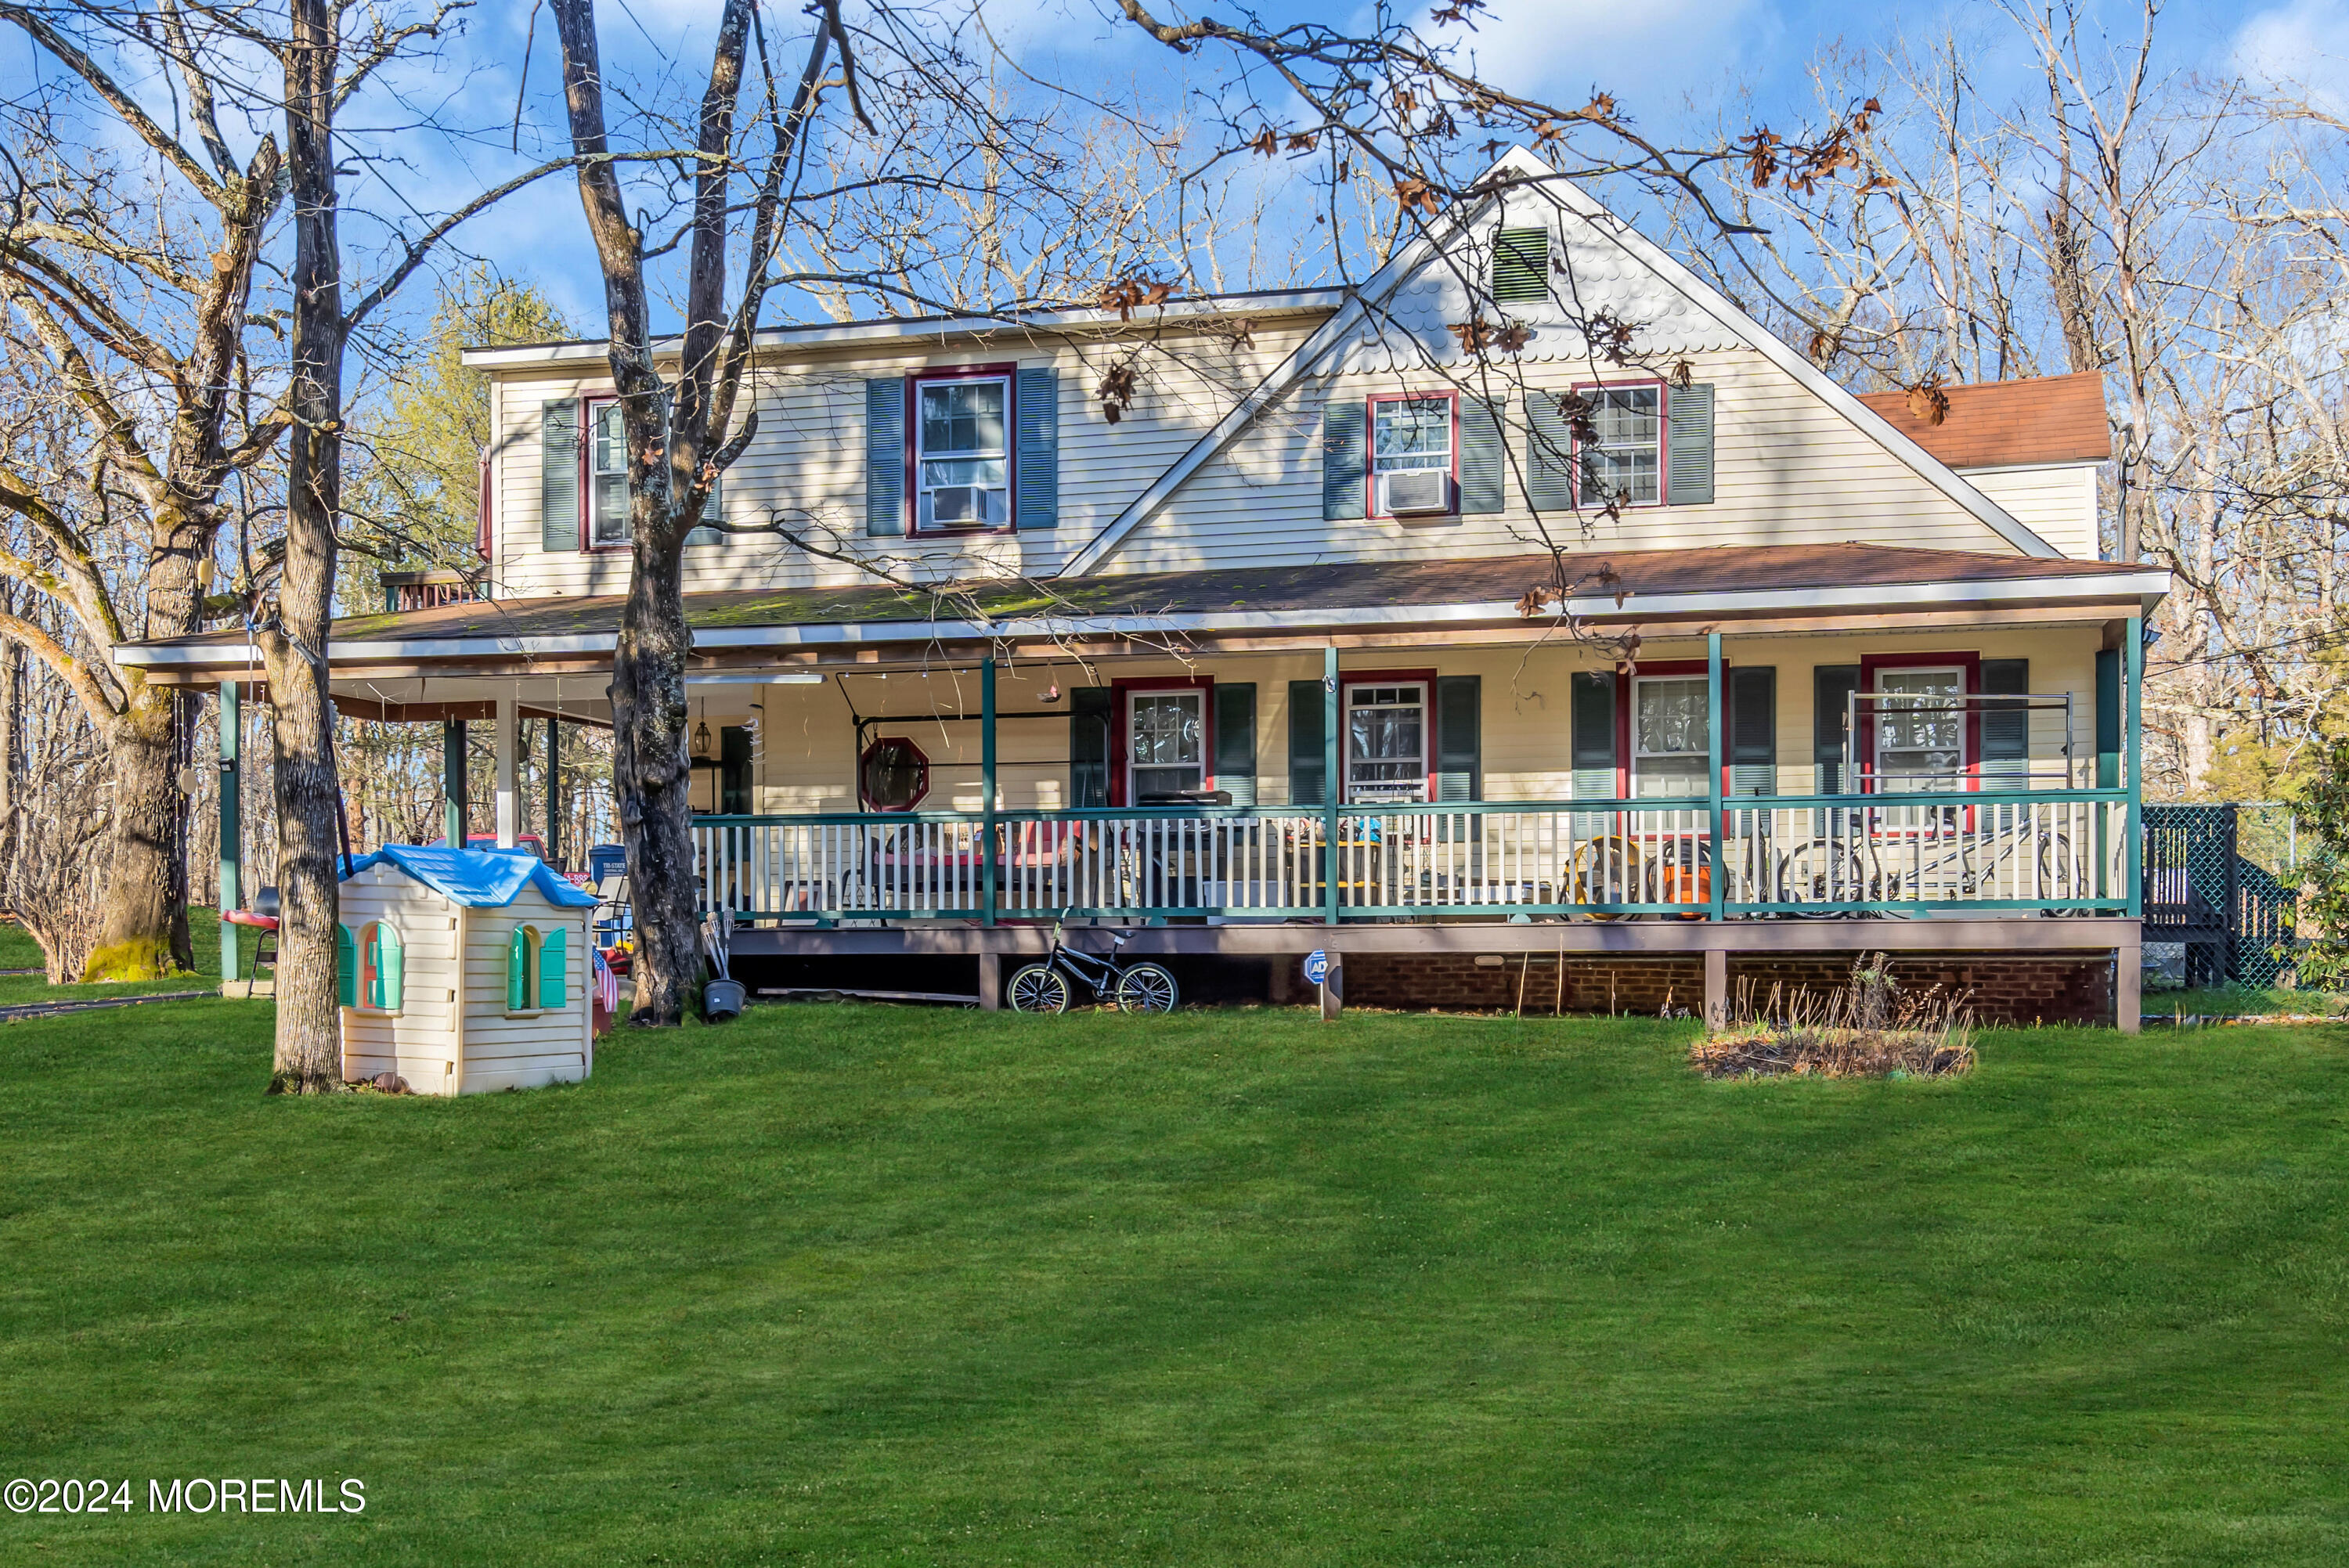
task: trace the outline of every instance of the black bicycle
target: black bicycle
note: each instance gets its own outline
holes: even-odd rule
[[[1145,960],[1123,965],[1113,954],[1100,957],[1064,945],[1063,927],[1055,925],[1051,950],[1044,961],[1021,966],[1010,975],[1007,991],[1012,1009],[1022,1013],[1064,1013],[1071,1000],[1072,980],[1088,987],[1099,1000],[1112,1002],[1123,1012],[1166,1013],[1175,1009],[1180,995],[1174,976],[1163,965]],[[1112,933],[1112,950],[1128,942],[1130,933]]]

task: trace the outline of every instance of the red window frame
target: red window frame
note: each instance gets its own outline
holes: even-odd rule
[[[1446,399],[1451,407],[1449,504],[1444,513],[1413,513],[1406,521],[1437,516],[1458,517],[1460,501],[1460,423],[1458,390],[1449,388],[1369,395],[1365,408],[1365,517],[1395,520],[1394,514],[1377,510],[1376,406],[1385,403]]]
[[[907,375],[905,392],[903,506],[906,537],[942,538],[992,537],[1016,531],[1019,515],[1018,366],[1015,361],[927,369]],[[919,407],[920,387],[928,383],[977,378],[1001,378],[1006,384],[1007,522],[989,530],[921,528],[918,518]]]
[[[1111,682],[1115,749],[1110,780],[1109,805],[1121,808],[1132,805],[1130,781],[1132,764],[1130,696],[1197,689],[1203,693],[1202,710],[1203,746],[1202,789],[1208,791],[1216,788],[1215,769],[1216,744],[1214,680],[1212,676],[1115,678]]]
[[[1708,675],[1711,664],[1706,660],[1675,660],[1644,662],[1629,670],[1616,670],[1616,753],[1615,785],[1617,799],[1632,799],[1630,778],[1634,758],[1632,744],[1633,705],[1636,694],[1635,681],[1640,677],[1676,678]],[[1724,788],[1726,782],[1727,751],[1723,747]],[[1724,676],[1729,666],[1723,662]]]
[[[930,791],[931,765],[926,754],[909,736],[876,736],[859,754],[856,767],[855,789],[860,810],[874,812],[907,813],[916,810]],[[903,746],[912,752],[919,766],[919,784],[910,800],[903,806],[884,806],[873,802],[865,789],[865,771],[874,753],[885,745]]]
[[[1425,802],[1433,803],[1437,788],[1438,748],[1435,741],[1437,670],[1431,668],[1341,672],[1340,681],[1338,755],[1340,777],[1336,785],[1342,807],[1348,803],[1350,762],[1349,688],[1359,686],[1419,684],[1423,687],[1423,748],[1424,766],[1423,792]]]
[[[616,404],[620,400],[616,392],[581,395],[579,409],[576,493],[578,497],[577,535],[582,552],[592,554],[628,553],[633,543],[597,544],[593,539],[594,474],[591,460],[595,409],[601,406]]]
[[[1648,510],[1670,505],[1669,493],[1670,456],[1670,383],[1661,377],[1643,377],[1625,380],[1578,382],[1570,390],[1578,395],[1595,392],[1655,388],[1658,397],[1658,497],[1653,502],[1627,501],[1623,510]],[[1577,437],[1571,457],[1571,481],[1575,511],[1582,509],[1580,441]]]
[[[1908,653],[1862,655],[1860,662],[1860,693],[1874,694],[1876,674],[1882,669],[1957,667],[1964,671],[1964,691],[1971,697],[1981,694],[1981,656],[1978,652]],[[1979,790],[1981,780],[1981,714],[1979,702],[1966,704],[1964,732],[1965,755],[1961,773],[1965,791]],[[1864,793],[1882,793],[1875,785],[1877,725],[1872,711],[1862,729],[1858,760]]]

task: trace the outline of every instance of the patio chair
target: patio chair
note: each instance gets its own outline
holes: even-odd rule
[[[248,969],[247,1000],[254,995],[264,952],[274,969],[277,955],[277,944],[281,911],[279,888],[265,886],[256,891],[252,910],[230,910],[222,916],[227,923],[254,929],[259,934],[252,963]]]

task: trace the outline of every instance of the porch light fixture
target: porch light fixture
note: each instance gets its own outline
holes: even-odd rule
[[[705,717],[697,726],[692,741],[692,750],[695,758],[706,760],[710,757],[712,737]]]

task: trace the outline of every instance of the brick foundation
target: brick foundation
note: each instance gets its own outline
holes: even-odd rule
[[[1407,1009],[1511,1011],[1518,1006],[1521,982],[1525,1011],[1654,1016],[1666,1010],[1701,1013],[1703,1000],[1702,961],[1698,957],[1594,959],[1569,955],[1561,966],[1557,954],[1502,954],[1503,963],[1479,965],[1473,955],[1352,955],[1345,961],[1345,1000],[1350,1006]],[[1964,997],[1982,1023],[2108,1023],[2114,1009],[2111,956],[2092,952],[2029,954],[1898,954],[1888,965],[1903,989],[1917,991],[1937,986]],[[1843,954],[1795,954],[1744,959],[1733,952],[1727,967],[1733,1005],[1745,987],[1758,1004],[1776,984],[1784,994],[1804,989],[1823,995],[1846,986],[1855,960]]]

